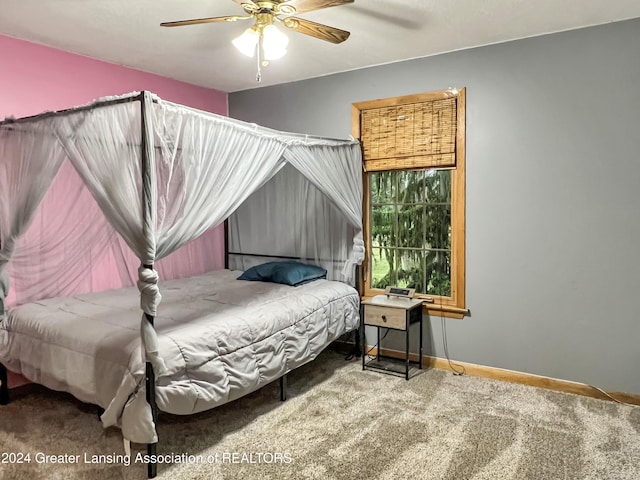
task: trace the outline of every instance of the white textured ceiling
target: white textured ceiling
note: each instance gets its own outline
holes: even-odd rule
[[[335,45],[291,31],[287,32],[290,40],[287,56],[270,64],[263,72],[262,83],[256,84],[256,60],[242,56],[230,42],[249,26],[250,22],[219,23],[169,28],[159,27],[160,22],[204,17],[243,14],[242,7],[230,0],[0,0],[0,33],[203,86],[231,92],[292,81],[493,43],[626,19],[640,17],[640,0],[356,0],[353,4],[301,14],[303,18],[351,31],[351,37],[344,43]]]

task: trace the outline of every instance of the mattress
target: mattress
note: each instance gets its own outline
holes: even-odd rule
[[[159,343],[159,351],[167,366],[167,373],[156,380],[156,398],[159,409],[172,414],[191,414],[219,406],[257,389],[316,357],[328,344],[343,334],[358,327],[359,319],[359,296],[355,289],[341,282],[318,280],[295,287],[280,284],[235,280],[241,272],[221,270],[199,276],[159,283],[163,298],[155,322]],[[105,409],[102,419],[104,427],[119,426],[125,438],[135,442],[150,443],[157,441],[149,407],[145,399],[144,364],[140,340],[140,320],[139,293],[134,287],[72,297],[43,300],[13,308],[0,326],[0,359],[9,369],[50,388],[69,392],[82,401],[99,405]]]

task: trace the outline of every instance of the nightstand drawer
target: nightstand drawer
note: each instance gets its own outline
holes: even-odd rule
[[[364,321],[365,325],[371,325],[401,330],[406,330],[406,317],[407,313],[404,309],[384,307],[371,305],[365,305],[364,312]]]

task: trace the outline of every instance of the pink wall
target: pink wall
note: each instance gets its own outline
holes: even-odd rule
[[[227,95],[222,92],[197,86],[132,69],[0,35],[0,120],[7,116],[21,117],[33,115],[49,110],[59,110],[86,103],[100,97],[122,94],[133,91],[148,90],[167,100],[219,114],[228,115]],[[162,275],[163,262],[172,266],[168,271],[179,277],[223,266],[223,228],[216,228],[159,263],[158,268]],[[88,278],[84,291],[102,287],[113,288],[118,283],[119,277],[116,267],[103,264],[100,269],[100,279]],[[46,220],[46,208],[42,208],[37,213],[27,235],[40,228],[39,223]],[[77,175],[73,172],[55,180],[57,182],[79,182]],[[25,382],[19,376],[11,375],[9,382],[10,388]],[[184,256],[179,261],[175,261],[178,254]],[[11,291],[8,300],[15,296]],[[205,255],[206,261],[198,260]],[[134,263],[133,272],[138,268]]]
[[[131,91],[148,90],[159,95],[163,99],[224,115],[228,114],[227,95],[222,92],[197,86],[148,73],[100,61],[55,49],[0,35],[0,119],[11,115],[19,117],[37,114],[47,110],[58,110],[89,102],[95,98],[126,93]]]

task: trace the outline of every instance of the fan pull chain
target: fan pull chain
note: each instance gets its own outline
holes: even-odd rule
[[[259,83],[261,82],[261,64],[259,57],[258,59],[257,67],[256,82]]]
[[[257,62],[257,69],[256,82],[259,83],[261,82],[261,66],[262,62],[261,60],[263,49],[263,38],[262,34],[260,34],[258,42],[256,46],[257,50],[257,56],[256,54]]]

